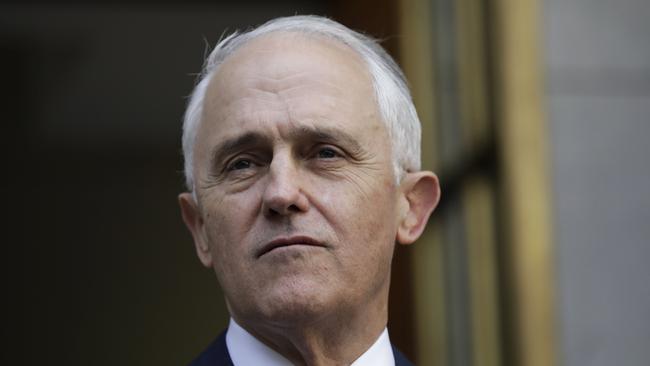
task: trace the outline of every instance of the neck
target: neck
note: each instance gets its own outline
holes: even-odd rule
[[[295,365],[315,366],[324,365],[350,365],[374,343],[384,330],[387,322],[387,305],[385,301],[375,306],[370,306],[344,315],[339,312],[328,315],[317,320],[275,323],[271,322],[249,321],[232,314],[239,325],[262,342],[289,360]]]

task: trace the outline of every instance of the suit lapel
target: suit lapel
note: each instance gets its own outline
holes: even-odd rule
[[[398,366],[413,366],[413,365],[394,345],[390,345],[392,346],[393,353],[395,360],[395,365]]]
[[[226,344],[225,338],[226,332],[224,331],[211,343],[207,349],[192,362],[189,366],[234,366],[230,357]]]

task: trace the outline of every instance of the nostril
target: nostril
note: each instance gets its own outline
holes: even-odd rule
[[[301,211],[299,207],[295,204],[291,204],[291,205],[284,207],[270,207],[266,210],[268,217],[284,216],[289,214],[296,213]]]

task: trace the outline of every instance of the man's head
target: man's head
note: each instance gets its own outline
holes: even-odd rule
[[[249,33],[225,39],[210,56],[204,75],[192,96],[184,125],[184,148],[189,192],[179,196],[183,217],[194,238],[198,256],[205,266],[213,268],[223,289],[231,313],[239,323],[290,326],[334,319],[345,321],[362,318],[368,326],[385,325],[391,261],[395,242],[409,244],[418,238],[439,197],[437,180],[431,172],[419,172],[419,125],[400,71],[374,42],[326,19],[307,17],[293,17],[275,21]],[[361,52],[347,40],[352,39],[370,54]]]
[[[295,16],[275,19],[245,33],[234,33],[219,42],[206,60],[198,82],[192,94],[184,117],[183,132],[183,149],[185,164],[186,185],[190,191],[194,191],[193,148],[197,135],[198,127],[202,119],[205,95],[211,78],[227,58],[245,44],[258,37],[275,32],[292,32],[329,39],[345,45],[352,49],[365,64],[371,78],[374,95],[382,120],[390,134],[393,151],[393,163],[397,180],[407,171],[418,171],[420,167],[420,147],[421,131],[420,124],[404,75],[394,61],[374,39],[353,31],[338,23],[323,17],[311,16]]]

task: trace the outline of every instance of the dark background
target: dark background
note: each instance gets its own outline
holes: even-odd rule
[[[330,16],[353,28],[362,29],[387,40],[388,50],[396,51],[396,14],[392,1],[239,1],[96,2],[17,2],[0,4],[0,55],[4,177],[2,184],[6,205],[3,265],[7,350],[3,358],[13,364],[126,365],[183,365],[199,353],[227,323],[227,313],[214,275],[200,265],[179,214],[176,197],[183,190],[182,161],[180,142],[182,114],[208,44],[213,47],[224,31],[256,25],[276,16],[299,14],[320,14]],[[409,308],[410,288],[407,272],[408,254],[398,254],[391,309],[391,338],[412,358],[414,349]]]

